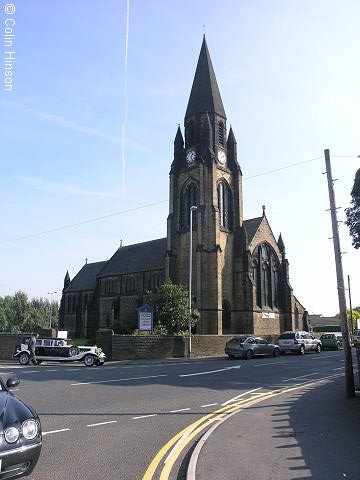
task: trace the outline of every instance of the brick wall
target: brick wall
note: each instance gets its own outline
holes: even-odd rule
[[[186,358],[188,355],[188,349],[189,341],[188,337],[172,336],[142,336],[120,335],[113,335],[112,330],[101,329],[97,334],[96,343],[105,353],[109,359],[116,360],[149,359],[174,358]],[[223,356],[226,342],[234,336],[232,335],[194,335],[192,338],[192,357]],[[270,342],[276,342],[278,335],[264,335],[265,339]]]

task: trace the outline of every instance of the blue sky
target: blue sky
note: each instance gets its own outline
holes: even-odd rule
[[[232,126],[238,143],[238,158],[244,177],[244,218],[261,216],[263,204],[275,237],[282,233],[290,266],[290,279],[295,294],[310,313],[335,314],[338,310],[337,289],[326,176],[323,150],[330,149],[339,221],[344,220],[356,171],[360,166],[359,105],[360,66],[359,35],[360,3],[356,0],[249,1],[241,0],[121,0],[62,0],[58,2],[15,0],[15,13],[5,13],[7,1],[1,0],[1,24],[12,17],[14,38],[13,91],[5,91],[3,66],[0,98],[2,142],[1,154],[0,213],[0,295],[13,294],[20,288],[31,296],[48,297],[48,292],[61,291],[66,269],[72,278],[88,258],[92,262],[108,259],[118,247],[122,238],[124,246],[165,236],[168,207],[168,178],[177,124],[182,126],[204,30],[228,120]],[[339,223],[345,279],[350,274],[353,306],[360,305],[359,252],[352,248],[346,225]]]

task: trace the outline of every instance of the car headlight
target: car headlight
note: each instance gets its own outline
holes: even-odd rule
[[[6,429],[4,433],[5,439],[8,443],[15,443],[19,438],[20,434],[19,430],[15,427],[10,427]]]
[[[38,433],[38,425],[36,421],[32,419],[31,419],[24,421],[22,425],[22,431],[23,435],[26,439],[30,440],[36,437]]]

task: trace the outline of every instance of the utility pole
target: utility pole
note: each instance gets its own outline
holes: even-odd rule
[[[345,372],[346,394],[348,398],[355,397],[355,391],[352,360],[351,349],[349,338],[349,333],[346,307],[345,290],[341,255],[339,235],[335,199],[331,169],[329,149],[324,150],[329,194],[334,249],[336,269],[338,294],[340,314],[341,327],[343,342],[343,347],[345,367]]]
[[[351,338],[353,338],[354,330],[353,318],[352,309],[351,291],[350,286],[350,277],[349,275],[347,276],[348,282],[348,288],[349,298],[350,316],[351,334]]]

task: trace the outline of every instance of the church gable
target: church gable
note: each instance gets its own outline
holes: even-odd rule
[[[275,252],[279,259],[281,258],[281,255],[279,247],[271,229],[267,219],[265,215],[254,219],[247,220],[243,223],[246,230],[248,241],[248,248],[251,254],[252,254],[257,246],[261,243],[265,242],[269,244]]]

